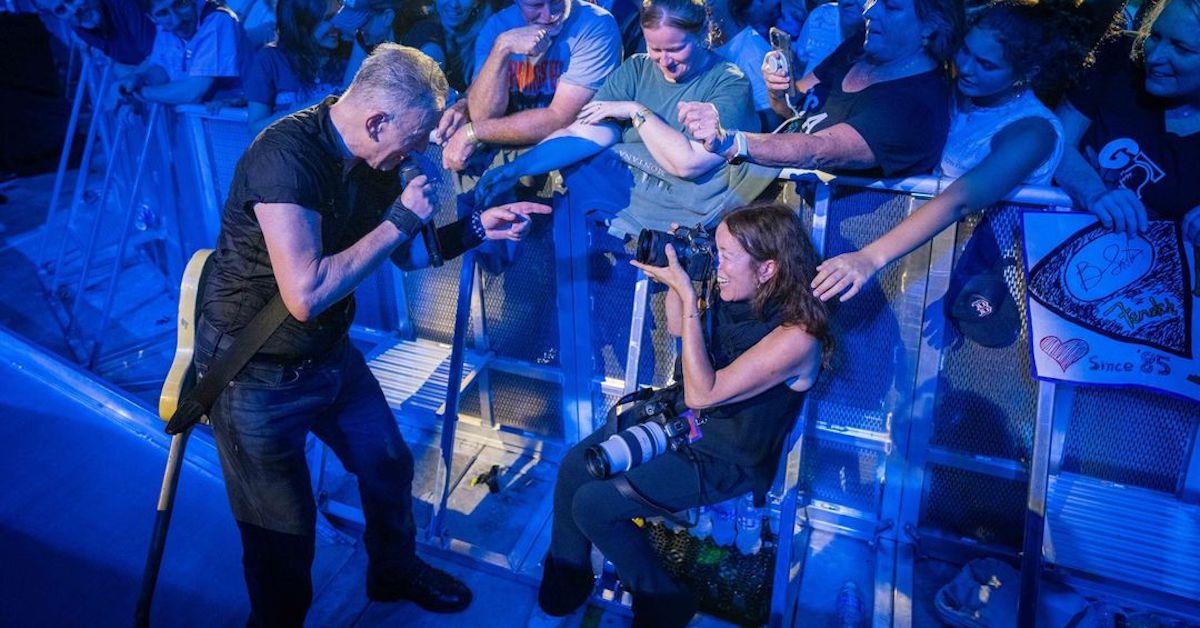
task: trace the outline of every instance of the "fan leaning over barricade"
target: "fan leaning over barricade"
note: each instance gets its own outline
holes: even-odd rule
[[[475,192],[478,198],[488,200],[506,195],[520,178],[562,170],[571,208],[608,223],[608,232],[619,237],[635,236],[643,229],[667,230],[672,224],[711,227],[723,212],[752,201],[779,175],[777,169],[745,164],[729,164],[686,136],[677,111],[682,101],[707,100],[724,124],[739,128],[758,128],[749,83],[737,66],[722,60],[708,47],[708,26],[702,0],[648,0],[643,6],[639,19],[649,52],[630,56],[605,82],[572,125],[554,133],[515,160],[486,171]]]
[[[84,43],[100,52],[114,62],[126,66],[138,66],[150,55],[155,37],[155,25],[144,11],[137,0],[35,0],[38,10],[63,22]]]
[[[448,170],[462,171],[466,188],[491,165],[510,161],[523,148],[536,143],[571,123],[621,61],[620,35],[614,17],[593,3],[576,0],[515,0],[514,4],[496,13],[481,27],[473,50],[453,51],[457,54],[474,55],[474,73],[465,96],[447,110],[437,129],[434,140],[443,146],[443,164]]]
[[[1049,185],[1064,151],[1064,133],[1058,118],[1038,99],[1041,93],[1054,98],[1081,69],[1098,37],[1091,15],[1075,8],[1073,2],[1029,4],[1000,0],[975,13],[968,32],[955,57],[957,92],[950,131],[938,173],[953,180],[948,187],[887,233],[863,248],[823,261],[811,288],[822,301],[839,295],[842,302],[856,295],[881,268],[920,246],[948,226],[974,212],[981,211],[1001,200],[1019,185]],[[992,299],[1003,297],[1003,281],[998,281]]]
[[[720,121],[712,106],[701,101],[682,105],[680,115],[692,135],[710,149],[730,161],[748,161],[767,165],[823,170],[866,176],[900,177],[931,172],[938,162],[949,125],[950,88],[946,64],[961,35],[962,5],[958,0],[883,0],[870,3],[865,11],[866,37],[847,39],[809,75],[796,80],[789,72],[787,58],[775,51],[767,55],[762,68],[775,112],[791,119],[776,134],[758,134]]]
[[[250,50],[238,18],[228,8],[206,0],[150,0],[148,13],[158,28],[152,51],[133,73],[117,81],[117,92],[126,98],[168,104],[194,103],[240,90],[241,80],[249,60]]]
[[[454,258],[486,240],[520,240],[529,226],[529,213],[549,213],[548,206],[526,203],[468,210],[461,219],[436,229],[427,224],[434,211],[435,194],[426,174],[405,175],[405,186],[395,170],[411,155],[423,151],[446,98],[447,82],[434,61],[413,48],[383,43],[367,58],[342,98],[333,97],[278,121],[260,133],[238,162],[224,209],[218,245],[200,288],[202,313],[196,329],[195,367],[199,378],[196,396],[183,399],[166,430],[182,438],[207,409],[201,407],[214,387],[218,395],[208,414],[217,446],[231,508],[241,534],[245,577],[251,604],[250,625],[301,626],[311,601],[316,509],[305,458],[304,440],[310,431],[323,440],[358,480],[365,516],[364,543],[368,557],[366,594],[373,601],[410,600],[429,611],[450,612],[465,609],[472,593],[452,576],[425,563],[416,554],[412,501],[413,459],[379,385],[347,334],[354,314],[354,289],[387,259],[407,270]]]

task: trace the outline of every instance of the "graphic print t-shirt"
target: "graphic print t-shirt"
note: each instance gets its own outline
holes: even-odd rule
[[[1181,137],[1166,130],[1163,102],[1145,91],[1144,73],[1130,57],[1133,40],[1129,37],[1118,40],[1102,51],[1089,77],[1068,96],[1071,105],[1092,121],[1082,140],[1082,151],[1099,173],[1108,189],[1127,188],[1139,196],[1151,218],[1179,219],[1200,203],[1200,179],[1196,176],[1200,161],[1200,132]]]
[[[620,36],[615,19],[605,10],[588,2],[576,0],[571,4],[570,15],[541,58],[531,58],[524,55],[510,55],[507,66],[510,89],[507,113],[547,107],[552,100],[559,81],[594,90],[598,89],[607,77],[621,62]],[[526,26],[518,7],[514,4],[492,16],[480,30],[475,46],[474,80],[484,65],[497,37],[503,32]]]

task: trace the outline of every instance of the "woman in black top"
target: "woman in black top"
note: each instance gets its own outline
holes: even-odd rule
[[[705,147],[730,159],[746,159],[763,165],[817,169],[869,176],[899,177],[931,172],[938,163],[949,127],[951,90],[946,67],[960,39],[963,20],[961,1],[953,0],[877,0],[866,5],[865,16],[865,38],[849,38],[809,74],[794,83],[799,96],[791,103],[785,94],[793,79],[789,73],[772,66],[778,52],[768,53],[762,70],[774,111],[790,120],[789,133],[761,134],[722,128],[714,111],[704,103],[681,104],[679,118]]]
[[[676,378],[681,380],[684,404],[701,417],[703,437],[690,447],[691,452],[670,451],[628,471],[624,477],[650,501],[675,512],[724,501],[750,491],[763,495],[773,479],[785,439],[797,417],[804,394],[814,383],[829,339],[826,307],[805,288],[815,273],[816,253],[794,211],[780,205],[754,205],[730,212],[715,231],[718,256],[716,283],[719,294],[708,313],[700,312],[694,285],[669,247],[666,268],[633,263],[669,289],[667,300],[668,330],[683,342]],[[586,471],[585,450],[609,435],[600,429],[571,449],[562,460],[555,490],[552,535],[538,600],[543,611],[554,616],[568,615],[585,602],[593,583],[589,556],[593,544],[615,564],[624,584],[633,592],[634,626],[682,626],[696,610],[694,595],[670,577],[655,557],[645,535],[631,521],[632,517],[658,514],[640,502],[623,497],[613,480],[596,480]],[[711,318],[711,338],[704,333],[705,318]]]
[[[1097,215],[1104,226],[1131,234],[1144,231],[1150,218],[1180,220],[1185,239],[1200,245],[1200,186],[1193,172],[1200,161],[1200,0],[1166,0],[1149,12],[1138,35],[1117,39],[1097,61],[1092,79],[1081,84],[1058,109],[1068,145],[1054,179],[1080,206]]]

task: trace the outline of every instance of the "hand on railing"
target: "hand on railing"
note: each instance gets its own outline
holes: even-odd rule
[[[827,301],[835,295],[841,294],[839,301],[844,302],[855,296],[870,279],[878,272],[879,268],[873,260],[861,251],[852,251],[826,260],[817,266],[817,274],[811,283],[814,295],[822,301]]]

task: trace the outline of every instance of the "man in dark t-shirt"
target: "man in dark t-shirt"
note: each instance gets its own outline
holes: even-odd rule
[[[196,352],[196,367],[201,377],[278,291],[290,315],[222,394],[209,415],[222,464],[229,501],[242,538],[244,571],[251,604],[250,625],[300,626],[311,603],[316,511],[305,459],[305,440],[309,430],[328,445],[358,480],[365,518],[364,544],[368,555],[367,594],[374,601],[410,600],[429,611],[460,611],[470,603],[471,593],[462,583],[416,557],[411,495],[414,463],[379,384],[347,337],[354,310],[353,289],[387,258],[404,267],[417,267],[429,258],[425,237],[416,237],[433,212],[434,194],[424,175],[413,178],[402,190],[395,168],[411,153],[423,150],[447,94],[446,80],[432,59],[413,49],[384,43],[365,61],[342,99],[332,97],[276,122],[260,134],[238,162],[224,210],[213,270],[206,277]],[[520,239],[530,212],[548,213],[549,207],[519,203],[477,212],[436,230],[435,239],[443,258],[452,258],[487,239]]]

